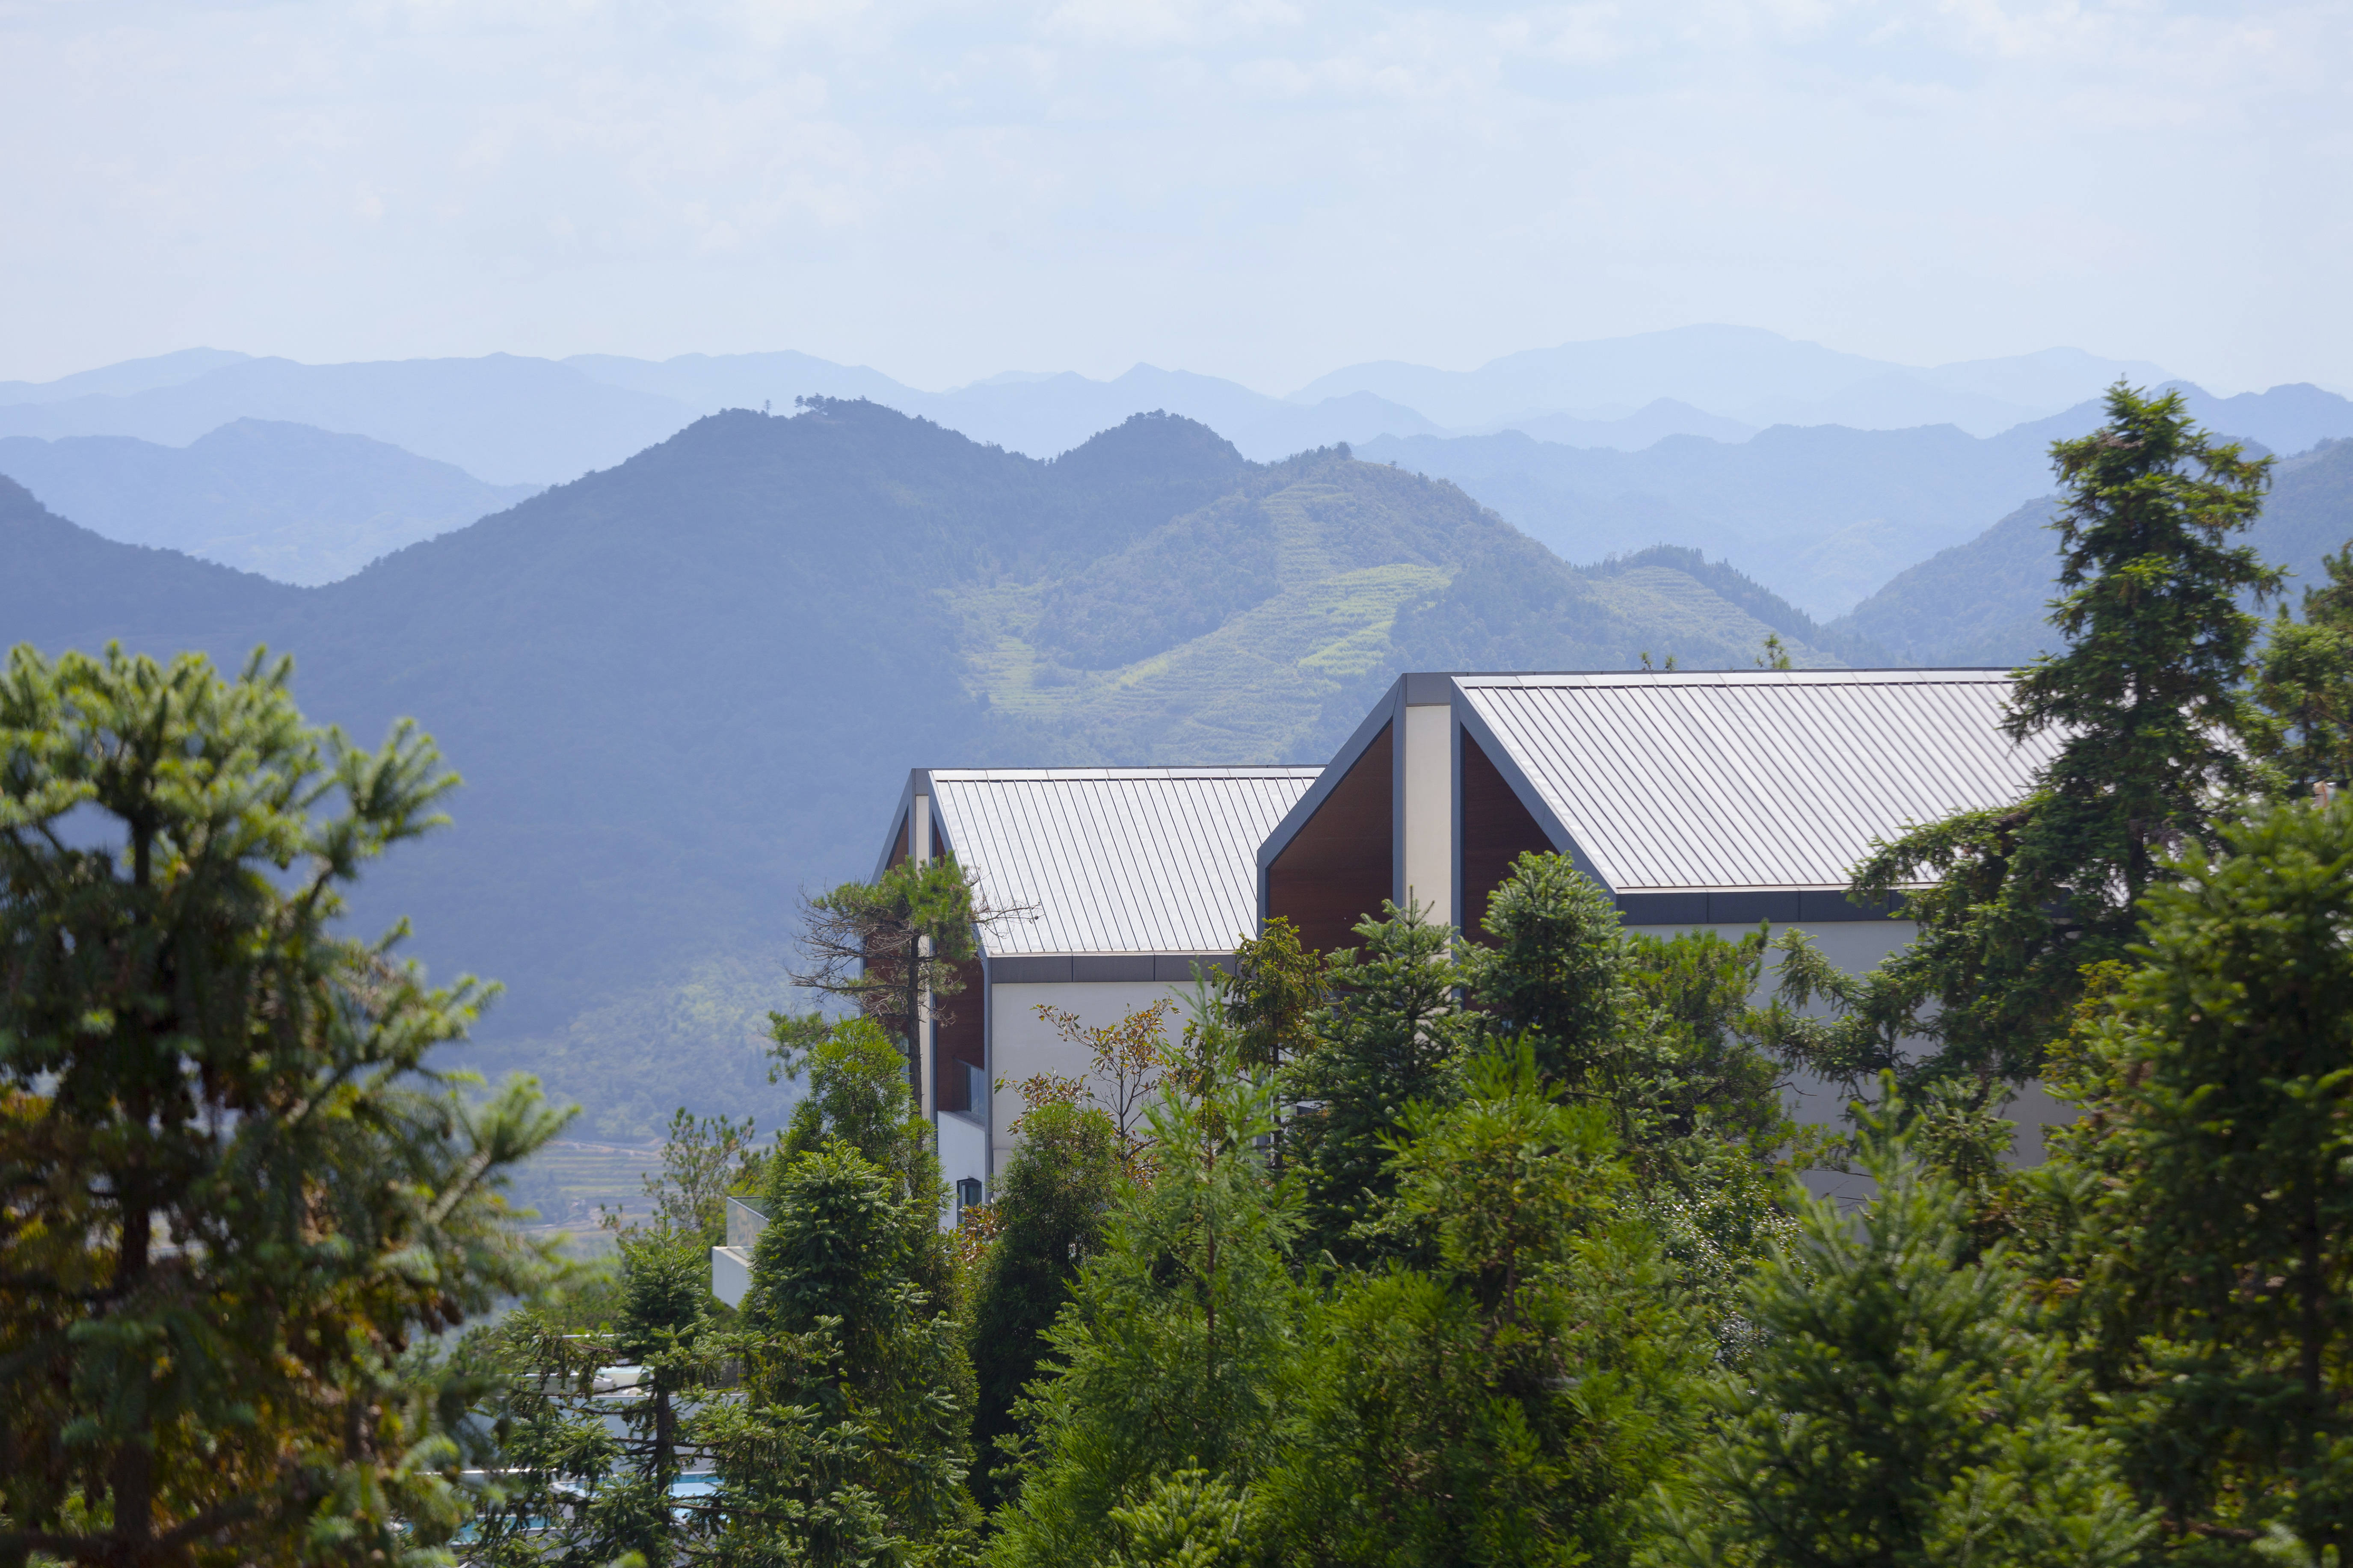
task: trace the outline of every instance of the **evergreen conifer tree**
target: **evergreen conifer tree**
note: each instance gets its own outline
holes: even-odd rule
[[[922,1080],[917,1045],[923,999],[930,996],[935,1010],[949,1008],[964,984],[957,965],[976,956],[977,931],[997,918],[952,857],[935,857],[921,864],[905,858],[891,865],[874,883],[846,882],[814,897],[805,897],[800,944],[811,961],[808,969],[793,976],[796,984],[847,999],[898,1040],[911,1087]]]
[[[1335,1565],[1629,1563],[1644,1536],[1651,1488],[1671,1472],[1691,1431],[1692,1402],[1711,1347],[1640,1212],[1603,1104],[1556,1104],[1525,1043],[1483,1055],[1471,1066],[1467,1097],[1453,1105],[1411,1107],[1393,1160],[1398,1180],[1395,1221],[1428,1235],[1429,1268],[1347,1272],[1315,1316],[1303,1409],[1267,1489],[1267,1511],[1289,1563]]]
[[[2271,466],[2196,427],[2177,392],[2147,398],[2120,384],[2107,394],[2107,422],[2084,438],[2053,444],[2065,501],[2054,523],[2061,543],[2060,596],[2051,616],[2069,645],[2022,670],[2005,727],[2019,740],[2056,732],[2059,745],[2028,799],[1927,824],[1880,847],[1852,873],[1856,897],[1875,900],[1926,881],[1906,898],[1918,939],[1862,980],[1842,975],[1794,931],[1784,941],[1786,995],[1799,1006],[1820,998],[1835,1005],[1830,1020],[1792,1019],[1784,1038],[1809,1063],[1859,1093],[1886,1071],[1906,1082],[1939,1077],[2023,1080],[2038,1071],[2043,1045],[2063,1031],[2085,965],[2122,956],[2136,922],[2135,905],[2174,844],[2207,836],[2215,810],[2253,778],[2240,739],[2250,721],[2243,684],[2259,624],[2242,602],[2276,590],[2281,575],[2234,538],[2258,516]],[[1905,1042],[1934,1041],[1925,1054]]]
[[[2088,1114],[2064,1145],[2106,1193],[2079,1251],[2084,1332],[2125,1437],[2135,1484],[2159,1507],[2189,1561],[2245,1561],[2245,1542],[2281,1523],[2317,1550],[2353,1548],[2353,803],[2276,805],[2221,831],[2224,854],[2192,845],[2149,898],[2145,962],[2114,990],[2070,1079]]]
[[[1877,1184],[1874,1199],[1859,1217],[1820,1200],[1799,1199],[1800,1238],[1759,1274],[1750,1309],[1764,1335],[1748,1366],[1721,1383],[1722,1427],[1673,1489],[1652,1563],[1750,1568],[2116,1568],[2136,1562],[2151,1528],[2117,1477],[2114,1442],[2069,1415],[2073,1382],[2058,1339],[2044,1333],[2022,1278],[1999,1250],[1969,1262],[1961,1194],[1928,1172],[1894,1130],[1902,1110],[1892,1087],[1860,1129],[1860,1163]]]
[[[1482,929],[1489,942],[1464,955],[1482,1027],[1492,1039],[1528,1044],[1550,1090],[1575,1102],[1605,1107],[1641,1189],[1640,1203],[1663,1237],[1688,1286],[1704,1298],[1726,1350],[1736,1354],[1748,1334],[1737,1303],[1742,1282],[1784,1224],[1770,1163],[1792,1132],[1778,1096],[1783,1074],[1760,1046],[1779,1032],[1778,1016],[1751,1005],[1767,941],[1762,931],[1733,942],[1710,931],[1658,939],[1623,933],[1612,899],[1560,856],[1526,854],[1492,899]]]
[[[1000,1511],[988,1561],[1004,1568],[1092,1567],[1134,1544],[1114,1512],[1144,1502],[1182,1472],[1204,1471],[1237,1496],[1253,1485],[1271,1461],[1295,1386],[1302,1292],[1290,1273],[1293,1222],[1282,1187],[1269,1180],[1258,1141],[1271,1130],[1271,1092],[1241,1070],[1234,1041],[1213,1006],[1194,1019],[1198,1073],[1188,1093],[1166,1079],[1150,1113],[1159,1163],[1150,1185],[1129,1184],[1113,1213],[1103,1250],[1082,1266],[1070,1301],[1047,1340],[1060,1367],[1025,1401],[1021,1415],[1029,1428],[1018,1500]]]
[[[1332,954],[1327,972],[1335,998],[1318,1019],[1315,1047],[1290,1065],[1285,1095],[1299,1107],[1287,1134],[1287,1155],[1300,1186],[1304,1253],[1351,1265],[1372,1258],[1383,1244],[1359,1229],[1379,1218],[1395,1186],[1387,1142],[1399,1131],[1407,1107],[1416,1101],[1446,1104],[1458,1095],[1460,1067],[1477,1026],[1459,1001],[1466,973],[1452,956],[1451,930],[1427,922],[1419,907],[1403,911],[1385,902],[1381,919],[1367,918],[1355,928],[1365,945]]]
[[[2280,776],[2277,783],[2292,794],[2308,794],[2320,784],[2341,787],[2353,781],[2353,545],[2324,559],[2327,584],[2304,591],[2301,622],[2291,618],[2284,606],[2274,624],[2260,659],[2254,695],[2266,721],[2259,730],[2259,752]]]
[[[766,1195],[771,1215],[754,1247],[752,1288],[741,1308],[742,1328],[726,1348],[743,1368],[741,1398],[711,1405],[693,1428],[696,1444],[714,1457],[722,1485],[711,1509],[716,1530],[703,1548],[716,1563],[862,1564],[965,1551],[976,1518],[963,1484],[967,1467],[970,1373],[955,1320],[922,1283],[930,1245],[937,1237],[937,1205],[905,1196],[897,1181],[846,1140],[776,1163]]]
[[[454,784],[429,742],[404,722],[373,752],[304,724],[288,689],[291,662],[256,656],[233,680],[201,658],[42,657],[18,647],[0,679],[0,1560],[157,1564],[401,1560],[446,1540],[467,1515],[438,1389],[414,1381],[413,1345],[537,1283],[543,1258],[516,1237],[499,1191],[508,1173],[562,1125],[525,1083],[471,1106],[427,1052],[463,1035],[490,992],[469,979],[438,990],[392,955],[400,928],[375,943],[340,933],[344,892],[374,859],[437,826],[436,803]]]
[[[1041,1367],[1047,1339],[1082,1265],[1100,1250],[1112,1206],[1118,1195],[1124,1158],[1115,1130],[1102,1110],[1049,1101],[1022,1118],[1019,1143],[1000,1170],[991,1206],[1001,1226],[982,1258],[972,1292],[969,1341],[976,1381],[975,1496],[986,1510],[1010,1500],[1010,1489],[1000,1481],[1002,1459],[997,1442],[1014,1434],[1014,1407]]]

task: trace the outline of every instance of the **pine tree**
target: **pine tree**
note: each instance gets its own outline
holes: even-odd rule
[[[1560,856],[1524,854],[1491,901],[1483,925],[1489,942],[1465,954],[1482,1028],[1492,1040],[1529,1045],[1550,1090],[1576,1102],[1605,1107],[1637,1181],[1642,1209],[1662,1236],[1686,1285],[1704,1300],[1727,1353],[1739,1354],[1749,1335],[1737,1304],[1741,1287],[1758,1257],[1785,1226],[1770,1163],[1793,1131],[1779,1101],[1783,1073],[1761,1047],[1780,1030],[1778,1016],[1751,1005],[1766,948],[1762,931],[1733,942],[1709,931],[1658,939],[1624,933],[1612,899]]]
[[[1236,1036],[1240,1064],[1250,1071],[1278,1071],[1314,1045],[1314,1019],[1329,1000],[1324,956],[1303,946],[1298,930],[1288,919],[1278,917],[1267,921],[1259,937],[1244,939],[1238,944],[1232,974],[1226,989],[1226,1021]]]
[[[1555,1085],[1617,1105],[1629,1105],[1640,1093],[1630,1078],[1641,1074],[1629,1049],[1626,951],[1614,900],[1562,856],[1522,854],[1491,899],[1481,926],[1488,942],[1464,959],[1492,1031],[1506,1039],[1529,1041],[1541,1074]]]
[[[948,1198],[927,1121],[918,1110],[899,1052],[879,1025],[863,1016],[833,1022],[818,1016],[770,1015],[777,1075],[802,1079],[802,1093],[765,1165],[771,1181],[791,1161],[839,1142],[855,1149],[890,1180],[896,1201],[937,1216],[945,1215]],[[915,1235],[917,1280],[934,1300],[953,1309],[959,1301],[953,1246],[934,1226]]]
[[[957,966],[977,953],[976,932],[1004,913],[989,908],[952,857],[937,857],[920,864],[909,858],[893,863],[874,883],[849,882],[805,900],[799,943],[811,961],[807,969],[792,976],[796,984],[845,999],[898,1039],[911,1086],[921,1082],[918,1043],[923,1000],[929,995],[936,1011],[945,1012],[963,987]]]
[[[2178,392],[2147,399],[2119,384],[2107,394],[2107,423],[2087,437],[2052,448],[2065,490],[2059,517],[2062,594],[2051,617],[2070,645],[2021,670],[2005,728],[2019,741],[2055,732],[2058,746],[2026,800],[1926,825],[1881,846],[1852,873],[1855,897],[1877,901],[1904,889],[1918,939],[1861,981],[1839,973],[1796,932],[1784,939],[1786,994],[1794,1005],[1830,1000],[1837,1016],[1827,1021],[1793,1019],[1786,1039],[1813,1068],[1861,1092],[1884,1071],[1907,1083],[1943,1076],[2021,1081],[2039,1071],[2042,1046],[2063,1030],[2084,965],[2120,957],[2134,931],[2135,905],[2173,845],[2207,837],[2215,811],[2253,778],[2239,739],[2251,724],[2243,684],[2259,624],[2241,603],[2276,591],[2282,575],[2232,539],[2258,516],[2271,466],[2194,426]]]
[[[1860,1163],[1876,1183],[1875,1198],[1859,1217],[1818,1200],[1799,1199],[1801,1237],[1759,1274],[1750,1305],[1764,1338],[1747,1368],[1720,1384],[1721,1427],[1675,1488],[1652,1562],[1761,1568],[2099,1568],[2135,1563],[2151,1527],[2116,1476],[2115,1443],[2069,1416],[2073,1382],[2057,1338],[2044,1334],[2021,1277],[1999,1250],[1969,1262],[1961,1194],[1928,1173],[1894,1129],[1904,1110],[1887,1083],[1881,1110],[1862,1120]]]
[[[2223,855],[2188,847],[2171,879],[2150,892],[2145,962],[2114,992],[2078,1081],[2089,1085],[2087,1125],[2069,1145],[2108,1192],[2094,1227],[2084,1317],[2129,1449],[2131,1475],[2185,1540],[2191,1560],[2243,1561],[2233,1542],[2284,1523],[2315,1548],[2353,1549],[2353,805],[2281,804],[2222,831]]]
[[[1022,1118],[1021,1141],[1000,1170],[991,1207],[1001,1226],[982,1258],[973,1289],[968,1338],[978,1389],[973,1429],[976,1450],[973,1490],[984,1509],[1011,1500],[1011,1489],[1003,1482],[997,1441],[1015,1434],[1014,1410],[1026,1386],[1044,1367],[1047,1339],[1082,1265],[1102,1249],[1105,1222],[1118,1194],[1124,1163],[1116,1131],[1100,1110],[1050,1101]]]
[[[304,724],[288,689],[291,662],[256,656],[233,680],[201,658],[42,657],[19,647],[0,680],[0,1558],[117,1564],[392,1560],[445,1541],[466,1514],[437,1388],[415,1382],[411,1346],[538,1282],[543,1257],[518,1240],[499,1192],[509,1172],[562,1125],[525,1083],[473,1105],[427,1053],[462,1036],[491,992],[469,979],[438,990],[392,954],[401,929],[373,943],[340,933],[344,892],[373,860],[441,823],[435,805],[455,783],[428,741],[404,722],[373,752]]]
[[[2324,559],[2327,584],[2305,590],[2301,622],[2292,619],[2284,606],[2272,628],[2259,663],[2254,696],[2266,721],[2259,731],[2259,752],[2279,774],[2277,784],[2292,794],[2307,794],[2321,784],[2343,788],[2353,777],[2353,546]]]
[[[1342,1265],[1367,1261],[1383,1245],[1358,1229],[1379,1218],[1394,1188],[1387,1142],[1399,1131],[1407,1107],[1417,1101],[1448,1103],[1459,1093],[1458,1072],[1477,1024],[1461,1007],[1459,994],[1467,975],[1451,955],[1452,932],[1425,921],[1419,908],[1402,911],[1385,902],[1382,919],[1367,919],[1355,927],[1365,945],[1333,954],[1326,973],[1335,998],[1317,1020],[1315,1047],[1293,1063],[1285,1077],[1285,1097],[1299,1107],[1287,1132],[1287,1155],[1302,1193],[1303,1248],[1309,1258],[1326,1254]]]
[[[1672,1271],[1639,1214],[1630,1174],[1618,1159],[1607,1107],[1553,1102],[1525,1043],[1478,1058],[1460,1103],[1412,1107],[1395,1156],[1398,1221],[1429,1236],[1429,1267],[1346,1273],[1314,1320],[1305,1403],[1267,1489],[1267,1511],[1290,1563],[1335,1565],[1628,1563],[1645,1535],[1651,1488],[1671,1472],[1689,1435],[1692,1400],[1710,1348],[1704,1331],[1672,1287]]]
[[[906,1197],[899,1182],[845,1140],[776,1163],[766,1196],[771,1216],[754,1248],[752,1289],[741,1307],[742,1329],[725,1346],[743,1369],[741,1398],[713,1405],[693,1424],[692,1440],[713,1456],[722,1484],[710,1512],[716,1529],[702,1549],[721,1564],[881,1563],[964,1550],[977,1517],[963,1485],[967,1468],[970,1373],[954,1316],[923,1284],[931,1247],[937,1237],[936,1205]]]
[[[1134,1543],[1115,1515],[1186,1471],[1204,1471],[1238,1494],[1251,1487],[1269,1464],[1297,1381],[1297,1331],[1304,1297],[1290,1273],[1294,1222],[1257,1145],[1271,1127],[1271,1094],[1241,1070],[1234,1040],[1213,1008],[1196,1017],[1196,1049],[1207,1066],[1188,1095],[1168,1080],[1152,1111],[1158,1172],[1149,1186],[1129,1184],[1114,1210],[1103,1250],[1082,1266],[1071,1300],[1047,1339],[1060,1369],[1036,1385],[1018,1414],[1034,1435],[1023,1454],[1018,1500],[1000,1512],[988,1560],[1001,1568],[1089,1568]]]

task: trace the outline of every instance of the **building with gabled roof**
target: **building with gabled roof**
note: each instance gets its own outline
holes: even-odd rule
[[[876,874],[903,857],[955,856],[990,908],[1006,912],[977,933],[980,956],[960,967],[961,992],[934,1002],[923,1052],[922,1103],[935,1117],[944,1173],[966,1202],[985,1187],[1020,1111],[1019,1083],[1037,1073],[1082,1075],[1088,1063],[1036,1010],[1042,1004],[1103,1024],[1183,992],[1200,970],[1228,965],[1239,942],[1257,929],[1256,848],[1322,773],[1319,767],[1204,767],[914,769],[905,784]]]
[[[1846,896],[1850,872],[1877,841],[1962,810],[2008,804],[2023,796],[2059,744],[2052,735],[2013,742],[2002,729],[2011,678],[1999,669],[1411,674],[1400,677],[1329,762],[1314,767],[916,769],[903,792],[877,870],[901,857],[954,853],[1003,918],[980,935],[981,953],[927,1027],[922,1100],[937,1122],[945,1174],[976,1195],[1009,1146],[1021,1080],[1038,1072],[1079,1073],[1085,1062],[1036,1012],[1041,1003],[1102,1025],[1183,990],[1269,918],[1286,917],[1320,950],[1353,945],[1352,925],[1390,900],[1475,935],[1488,900],[1522,851],[1561,853],[1615,897],[1626,926],[1656,933],[1709,928],[1735,936],[1764,921],[1804,930],[1835,964],[1860,973],[1912,938],[1900,910],[1860,906]]]
[[[1628,926],[1895,923],[1846,899],[1850,872],[1878,840],[1961,810],[2020,799],[2058,743],[2048,734],[2016,744],[2001,731],[2010,677],[1994,670],[1756,671],[1521,674],[1410,674],[1400,677],[1258,851],[1262,915],[1290,917],[1316,947],[1338,945],[1360,913],[1385,900],[1419,901],[1436,921],[1475,930],[1513,858],[1522,851],[1559,852],[1614,895]]]

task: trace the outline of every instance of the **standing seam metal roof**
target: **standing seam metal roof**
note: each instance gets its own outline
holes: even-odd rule
[[[1458,687],[1603,878],[1618,891],[1841,887],[1873,844],[1915,824],[2020,799],[2061,742],[2051,731],[2015,745],[2000,731],[2011,683],[2006,672],[1935,670],[1457,677]]]
[[[990,954],[1225,953],[1257,928],[1255,856],[1259,845],[1321,773],[1319,767],[933,770],[930,774],[936,809],[950,847],[994,907],[1033,906],[1029,913],[1001,921],[984,935]]]

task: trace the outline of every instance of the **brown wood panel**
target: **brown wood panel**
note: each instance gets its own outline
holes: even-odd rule
[[[1461,736],[1461,881],[1464,901],[1462,929],[1475,939],[1481,938],[1480,925],[1494,890],[1508,878],[1512,862],[1523,852],[1551,853],[1556,847],[1490,758],[1466,730]]]
[[[1268,869],[1268,915],[1292,920],[1307,946],[1324,952],[1356,944],[1352,927],[1366,915],[1376,914],[1393,890],[1394,798],[1391,731],[1385,727]]]
[[[939,1085],[941,1110],[967,1110],[963,1074],[955,1071],[952,1063],[962,1062],[976,1068],[986,1068],[985,1043],[986,991],[981,964],[976,961],[964,961],[954,966],[963,988],[953,997],[935,997],[934,1010],[935,1082]]]

